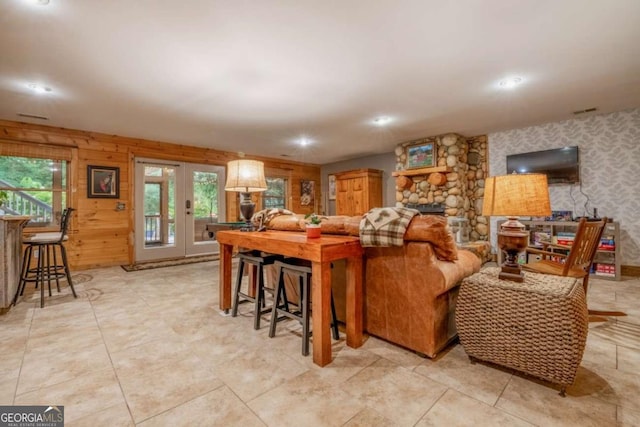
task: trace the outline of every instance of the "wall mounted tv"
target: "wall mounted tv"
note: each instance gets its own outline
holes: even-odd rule
[[[507,156],[507,173],[542,173],[547,175],[549,184],[571,184],[579,182],[579,165],[578,146],[571,146],[548,150],[525,153],[515,154]]]

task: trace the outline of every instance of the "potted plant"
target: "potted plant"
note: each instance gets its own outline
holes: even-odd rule
[[[314,213],[309,214],[305,215],[306,228],[307,238],[319,238],[321,234],[321,222],[323,218],[318,215]]]

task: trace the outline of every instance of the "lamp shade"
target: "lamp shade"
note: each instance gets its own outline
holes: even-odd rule
[[[241,159],[237,160],[229,161],[227,165],[227,177],[225,187],[225,191],[248,192],[258,192],[265,191],[267,188],[264,172],[264,166],[263,162],[254,160]]]
[[[549,216],[551,212],[547,180],[547,176],[543,174],[511,174],[500,176],[490,177],[485,180],[485,187],[482,216]]]

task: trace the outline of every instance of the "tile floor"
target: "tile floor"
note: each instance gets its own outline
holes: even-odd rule
[[[554,386],[482,364],[471,365],[461,345],[454,345],[432,361],[370,336],[360,349],[346,348],[343,335],[333,346],[334,362],[322,369],[300,354],[300,328],[294,320],[279,325],[276,338],[269,339],[267,321],[259,331],[254,331],[248,305],[239,318],[225,317],[218,312],[217,262],[211,262],[128,273],[117,267],[75,272],[79,299],[73,299],[66,284],[61,293],[47,299],[45,309],[38,308],[39,294],[31,294],[0,318],[0,405],[45,404],[65,405],[66,426],[291,426],[532,426],[640,426],[640,278],[618,281],[592,280],[589,296],[591,308],[624,310],[629,316],[592,322],[585,354],[576,381],[563,399]]]

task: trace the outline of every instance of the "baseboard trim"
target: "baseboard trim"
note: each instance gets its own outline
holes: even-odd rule
[[[621,268],[621,274],[624,276],[640,277],[640,266],[622,265]]]

